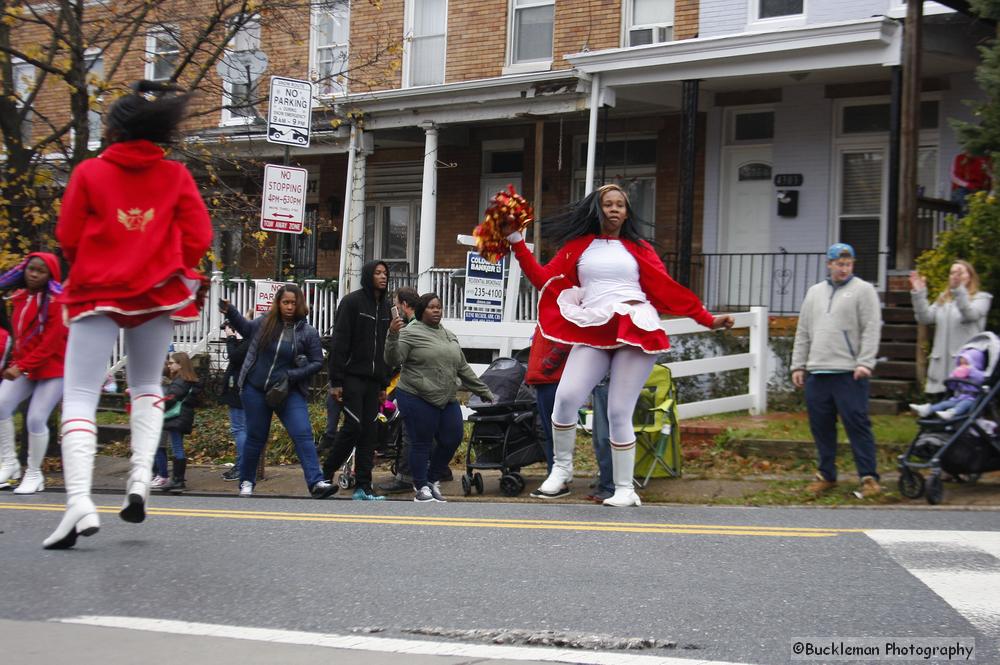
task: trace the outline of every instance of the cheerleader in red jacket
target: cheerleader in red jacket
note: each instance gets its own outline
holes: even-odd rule
[[[211,243],[211,222],[191,174],[180,162],[166,160],[161,145],[174,141],[188,102],[187,95],[172,94],[160,84],[143,81],[135,86],[136,92],[117,100],[105,116],[107,147],[99,157],[82,162],[73,172],[64,195],[56,233],[71,268],[62,298],[69,326],[62,421],[62,446],[67,508],[59,526],[42,544],[49,549],[71,548],[79,535],[90,536],[99,529],[99,519],[90,495],[97,438],[96,409],[111,353],[121,328],[125,329],[132,455],[124,505],[119,514],[124,521],[139,522],[145,520],[153,458],[161,433],[163,417],[161,374],[175,323],[198,318],[197,294],[202,279],[195,269]]]
[[[546,266],[539,265],[518,232],[507,237],[526,276],[540,291],[538,327],[547,339],[572,345],[556,394],[552,417],[554,460],[552,471],[532,497],[555,498],[569,494],[578,410],[599,381],[610,371],[608,407],[615,493],[603,503],[610,506],[641,505],[632,483],[636,441],[631,417],[640,391],[652,369],[657,355],[669,348],[669,341],[661,326],[660,313],[686,316],[709,328],[733,327],[732,317],[710,315],[695,294],[671,279],[651,245],[642,239],[625,191],[616,185],[605,185],[555,218],[541,224],[561,248]]]
[[[30,494],[44,490],[44,478],[41,467],[49,442],[48,418],[63,395],[63,368],[67,333],[56,298],[62,292],[60,263],[57,257],[49,253],[36,252],[30,254],[17,266],[0,277],[0,289],[17,289],[9,298],[13,307],[13,345],[10,364],[2,371],[3,381],[0,385],[0,485],[19,477],[21,473],[15,450],[15,429],[12,417],[19,404],[31,397],[26,419],[28,434],[27,472],[13,493]]]

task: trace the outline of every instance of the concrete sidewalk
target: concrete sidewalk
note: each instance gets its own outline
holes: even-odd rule
[[[737,503],[745,496],[772,489],[778,481],[811,479],[809,475],[783,476],[751,476],[739,479],[683,477],[679,478],[654,478],[640,493],[648,503],[684,503],[688,504]],[[480,496],[475,492],[464,498],[460,479],[465,467],[453,467],[454,481],[442,482],[442,491],[450,500],[507,502],[534,501],[527,494],[544,479],[544,468],[539,466],[523,469],[527,487],[518,497],[504,497],[499,486],[499,472],[483,471],[484,494]],[[1000,507],[1000,472],[986,474],[975,484],[946,483],[944,501],[940,508],[983,507]],[[300,466],[296,465],[268,466],[265,478],[256,484],[255,495],[271,497],[305,498],[309,496]],[[229,467],[210,465],[192,465],[187,468],[187,495],[237,495],[239,483],[223,481],[222,474]],[[127,458],[97,455],[94,476],[94,491],[117,493],[123,491],[129,468]],[[586,503],[591,478],[577,475],[573,492],[570,496],[556,501],[562,503]],[[929,507],[924,499],[912,500],[904,499],[898,503],[873,505],[879,507]],[[62,491],[62,478],[60,472],[47,473],[47,489]],[[375,467],[374,483],[385,482],[392,479],[385,467]],[[883,479],[885,489],[895,491],[897,476],[887,474]],[[412,501],[411,492],[386,496],[391,500]],[[352,491],[340,490],[334,499],[349,500]],[[846,489],[855,480],[845,474],[842,484]]]

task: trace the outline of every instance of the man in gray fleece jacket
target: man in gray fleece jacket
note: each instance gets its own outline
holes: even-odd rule
[[[876,467],[875,444],[868,413],[869,379],[875,366],[882,322],[880,301],[873,285],[853,275],[855,252],[849,244],[835,243],[827,251],[829,278],[809,288],[801,307],[794,344],[791,367],[793,384],[799,388],[804,387],[811,431],[817,447],[819,471],[809,489],[818,495],[835,487],[837,480],[835,457],[837,445],[836,420],[839,415],[847,433],[861,483],[861,496],[870,497],[881,493]]]

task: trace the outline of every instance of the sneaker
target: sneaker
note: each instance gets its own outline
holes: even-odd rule
[[[225,481],[238,481],[240,477],[240,469],[236,466],[234,466],[222,474],[222,479]]]
[[[880,495],[882,492],[882,488],[876,479],[872,476],[864,476],[861,480],[861,494],[863,498],[871,498]]]
[[[824,478],[821,474],[817,473],[814,481],[807,486],[807,491],[815,495],[820,495],[836,487],[837,481],[831,481]]]
[[[930,404],[922,404],[910,403],[909,408],[918,416],[922,418],[926,418],[930,413]]]
[[[158,488],[161,491],[179,493],[187,489],[185,479],[181,478],[171,478],[163,485]]]
[[[385,496],[376,495],[369,489],[358,487],[352,495],[352,500],[369,501],[381,501],[385,500]]]
[[[585,499],[592,501],[596,503],[603,503],[604,500],[612,497],[615,492],[604,490],[597,488],[592,493],[587,495]]]
[[[314,485],[310,490],[312,498],[317,499],[325,499],[335,494],[338,490],[339,486],[330,482],[325,480],[321,480]]]
[[[168,480],[166,477],[161,476],[157,475],[151,480],[150,487],[158,489],[162,487],[167,484]]]
[[[434,500],[438,502],[447,502],[440,490],[440,481],[435,481],[429,484],[429,488]]]
[[[387,494],[403,493],[414,490],[412,482],[406,482],[396,477],[391,482],[377,484],[376,489],[381,492]]]
[[[253,496],[254,484],[250,481],[245,480],[240,483],[239,494],[240,497],[249,497]]]
[[[945,420],[950,420],[954,418],[956,414],[954,409],[945,409],[947,410],[938,411],[936,414],[940,419]]]
[[[437,502],[433,495],[429,486],[423,486],[415,491],[414,502]]]

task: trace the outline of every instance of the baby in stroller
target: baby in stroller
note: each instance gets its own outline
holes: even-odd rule
[[[956,366],[945,383],[953,390],[948,398],[933,404],[909,404],[910,408],[921,418],[926,418],[934,414],[944,420],[950,420],[966,414],[975,406],[980,387],[986,378],[984,370],[986,360],[984,352],[976,348],[965,347],[960,352],[956,360]]]

